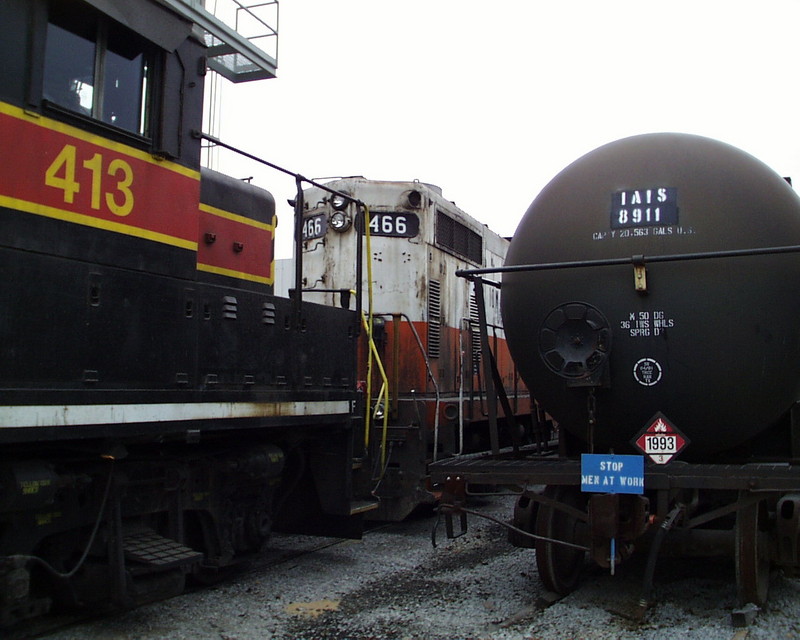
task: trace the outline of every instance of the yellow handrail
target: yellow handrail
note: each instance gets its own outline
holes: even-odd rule
[[[367,308],[368,310],[365,330],[369,348],[367,352],[366,407],[365,428],[365,439],[364,444],[366,449],[369,447],[370,429],[372,377],[373,337],[372,328],[373,300],[372,277],[371,243],[370,226],[370,213],[368,205],[364,205],[364,218],[366,245],[367,263],[367,289],[368,301]]]
[[[389,403],[388,378],[373,339],[371,331],[368,327],[366,315],[362,314],[362,320],[366,333],[367,331],[370,352],[374,357],[374,361],[378,369],[382,382],[382,387],[378,397],[384,396],[383,428],[381,447],[381,469],[385,464],[385,450],[388,427]],[[368,391],[367,400],[366,421],[366,431],[369,432],[370,420],[372,415],[371,404],[371,396]],[[369,443],[369,436],[365,434],[365,448]],[[367,370],[368,380],[371,375],[371,371]],[[368,389],[370,386],[368,381]]]
[[[370,430],[372,414],[371,406],[372,376],[373,359],[374,359],[383,383],[379,397],[384,395],[383,427],[381,445],[381,475],[385,467],[386,443],[388,428],[389,402],[388,379],[373,338],[373,293],[372,270],[371,238],[370,231],[370,214],[368,206],[364,204],[364,211],[367,263],[367,279],[368,311],[365,317],[362,311],[362,318],[369,347],[367,356],[366,405],[364,447],[368,449],[370,437]]]

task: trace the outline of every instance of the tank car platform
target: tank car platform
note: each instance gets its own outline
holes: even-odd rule
[[[645,464],[645,490],[656,490],[690,488],[759,491],[786,491],[797,490],[800,486],[800,466],[782,463],[722,464],[696,464],[674,461],[665,465]],[[510,484],[522,486],[545,485],[581,485],[581,460],[536,457],[516,459],[500,457],[488,457],[484,455],[455,457],[435,462],[429,466],[431,481],[436,484],[458,477],[471,484]]]

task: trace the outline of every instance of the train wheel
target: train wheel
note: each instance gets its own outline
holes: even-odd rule
[[[537,566],[540,577],[546,588],[560,595],[567,595],[578,586],[585,559],[585,551],[537,539],[535,547]],[[543,504],[539,507],[536,522],[536,534],[543,537],[577,544],[582,541],[581,530],[585,528],[584,522],[572,515],[548,505]],[[586,500],[577,487],[559,486],[548,486],[543,494],[558,502],[585,511]]]
[[[763,503],[759,502],[740,509],[737,513],[735,537],[735,557],[737,592],[739,604],[753,603],[760,606],[766,602],[769,585],[770,573],[770,562],[768,544],[768,533],[763,529],[764,513]]]

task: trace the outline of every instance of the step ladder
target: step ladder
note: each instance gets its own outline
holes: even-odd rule
[[[149,528],[126,534],[123,540],[123,549],[126,561],[140,565],[144,569],[167,569],[198,564],[203,560],[203,553],[196,551],[173,540],[162,536]]]

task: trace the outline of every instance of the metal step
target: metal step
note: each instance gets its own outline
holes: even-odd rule
[[[376,498],[375,499],[361,500],[355,500],[351,502],[350,511],[350,515],[355,515],[368,512],[377,509],[380,504],[380,500]]]
[[[189,565],[201,562],[203,558],[203,554],[168,538],[162,536],[151,530],[142,530],[124,536],[123,545],[126,560],[164,569],[180,566]]]

